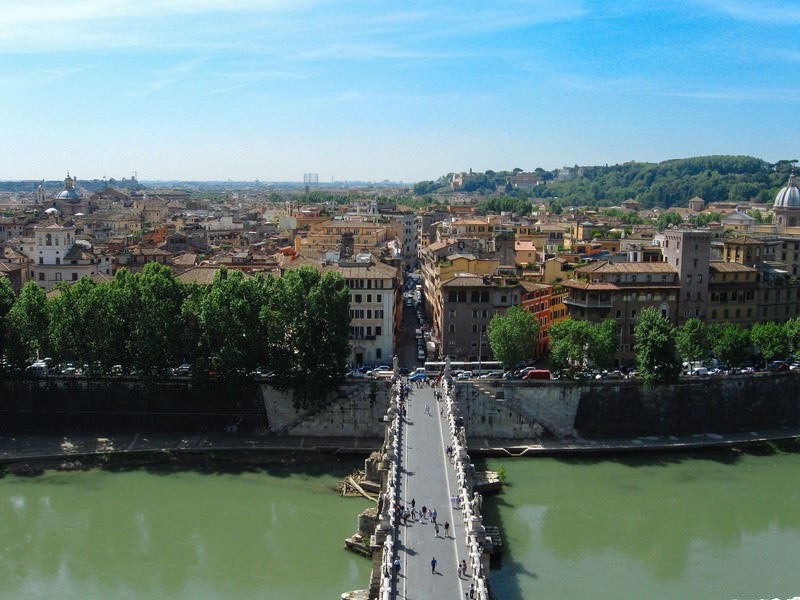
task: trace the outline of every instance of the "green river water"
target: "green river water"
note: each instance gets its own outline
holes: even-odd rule
[[[162,474],[145,471],[53,473],[30,479],[8,476],[0,480],[0,599],[262,599],[338,599],[340,592],[367,587],[370,562],[343,549],[343,539],[355,531],[358,514],[369,502],[338,497],[331,488],[358,463],[321,463],[314,467],[228,474],[208,474],[186,471]],[[511,459],[487,461],[486,468],[503,468],[510,484],[501,495],[484,500],[485,522],[502,526],[506,551],[499,569],[492,571],[492,587],[500,600],[583,598],[733,599],[790,598],[800,593],[800,454],[758,456],[728,452],[688,456],[670,454],[595,460]]]
[[[343,549],[343,540],[357,530],[357,514],[369,505],[368,500],[338,497],[332,488],[359,462],[352,462],[346,469],[340,464],[326,464],[325,472],[279,470],[238,474],[204,474],[188,471],[157,474],[141,470],[120,473],[99,471],[65,473],[51,472],[37,478],[6,477],[0,480],[0,595],[1,599],[150,600],[338,599],[340,592],[368,587],[370,561]]]
[[[665,454],[591,460],[525,459],[487,461],[488,469],[504,468],[510,484],[501,495],[484,503],[485,522],[501,525],[507,550],[500,569],[492,572],[492,587],[501,600],[578,598],[607,599],[647,598],[666,599],[727,599],[790,598],[800,595],[800,454],[749,455],[730,452],[685,455]]]

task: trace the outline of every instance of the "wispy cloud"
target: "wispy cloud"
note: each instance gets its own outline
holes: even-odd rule
[[[318,0],[91,0],[44,0],[34,3],[21,0],[3,0],[0,4],[0,52],[38,52],[141,47],[145,48],[206,47],[222,46],[242,50],[268,48],[276,53],[281,49],[273,42],[280,41],[289,49],[310,46],[306,56],[321,55],[325,49],[348,58],[364,57],[391,58],[424,57],[433,50],[415,46],[444,40],[525,28],[539,24],[578,18],[588,13],[582,0],[516,0],[508,3],[480,2],[455,9],[451,2],[412,2],[401,9],[381,3],[355,2],[342,5]]]
[[[681,82],[658,80],[651,77],[595,77],[571,73],[554,74],[550,79],[551,84],[565,90],[571,90],[577,92],[602,95],[606,97],[658,97],[679,98],[728,102],[788,103],[796,104],[800,95],[800,86],[780,88],[772,87],[747,87],[700,85],[693,81],[682,84]]]
[[[736,20],[750,23],[787,25],[800,23],[800,7],[793,3],[771,0],[755,2],[744,0],[694,0],[696,5],[725,15]]]

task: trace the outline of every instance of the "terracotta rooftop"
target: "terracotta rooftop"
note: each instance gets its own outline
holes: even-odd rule
[[[757,272],[757,269],[735,262],[716,261],[712,261],[708,264],[711,270],[719,272],[746,272],[750,273]]]

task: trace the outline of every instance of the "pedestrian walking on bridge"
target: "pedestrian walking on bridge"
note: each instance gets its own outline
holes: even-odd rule
[[[431,561],[431,572],[433,575],[436,571],[437,560],[434,556]]]

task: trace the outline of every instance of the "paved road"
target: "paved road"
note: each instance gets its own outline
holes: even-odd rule
[[[454,470],[446,455],[447,438],[446,417],[439,414],[441,404],[436,402],[433,389],[426,386],[420,389],[414,388],[408,402],[405,441],[402,453],[402,471],[400,494],[409,509],[413,498],[418,512],[424,505],[428,510],[436,508],[440,534],[435,534],[435,525],[430,522],[410,521],[399,529],[401,571],[397,587],[397,597],[407,600],[453,599],[461,600],[469,589],[470,579],[459,577],[457,567],[459,561],[467,558],[464,526],[460,511],[451,508],[450,498],[456,494],[457,486]],[[450,522],[450,531],[445,535],[444,522]],[[434,572],[431,568],[431,560],[435,557],[437,563]]]

